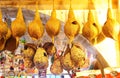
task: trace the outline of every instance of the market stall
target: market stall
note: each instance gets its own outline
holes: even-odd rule
[[[16,77],[39,78],[89,78],[87,77],[94,78],[104,78],[102,77],[109,78],[114,78],[112,77],[120,78],[120,24],[119,26],[120,21],[119,16],[120,8],[119,10],[120,0],[86,0],[82,1],[74,0],[44,0],[37,1],[31,0],[23,0],[25,1],[20,0],[16,1],[10,0],[1,0],[0,3],[1,10],[0,13],[0,71],[1,77],[13,77],[18,78]]]

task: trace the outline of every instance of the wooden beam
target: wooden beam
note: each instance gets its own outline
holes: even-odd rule
[[[20,5],[24,8],[35,9],[36,1],[37,0],[23,0],[25,1],[21,0],[0,0],[0,7],[18,7]],[[90,0],[72,0],[72,8],[76,10],[84,9],[88,9],[88,1]],[[56,9],[59,10],[65,10],[69,9],[70,4],[70,0],[54,0],[55,6]],[[53,0],[39,0],[39,1],[38,5],[40,10],[51,10],[53,7]],[[93,0],[97,5],[96,4],[97,8],[107,8],[106,5],[108,4],[108,0]],[[113,9],[114,8],[118,8],[118,0],[112,0]],[[90,4],[91,7],[89,8],[93,9],[92,6],[94,5]]]

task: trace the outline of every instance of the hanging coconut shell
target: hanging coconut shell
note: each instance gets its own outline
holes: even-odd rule
[[[61,74],[63,71],[62,65],[60,61],[60,58],[56,58],[58,59],[54,60],[53,64],[51,65],[50,70],[52,74],[57,75]]]
[[[79,24],[75,18],[72,8],[70,7],[68,15],[68,19],[65,24],[64,28],[64,32],[67,37],[69,38],[69,39],[70,44],[73,40],[75,36],[76,37],[79,33],[80,29],[80,25]]]
[[[91,10],[89,10],[88,16],[88,20],[86,24],[84,26],[82,30],[82,35],[90,41],[90,42],[97,37],[100,32],[99,30],[99,26],[95,21],[93,14]]]
[[[3,50],[7,39],[6,40],[6,36],[8,32],[8,30],[7,23],[3,22],[2,19],[2,13],[0,9],[0,50]]]
[[[10,51],[14,54],[15,51],[18,46],[18,43],[15,42],[17,42],[15,38],[12,36],[6,41],[5,48],[3,49]],[[16,44],[17,44],[17,45],[16,46]],[[12,46],[11,47],[11,45],[12,45]]]
[[[46,50],[47,54],[51,56],[55,54],[56,50],[56,49],[53,43],[51,42],[46,42],[43,46],[44,49]]]
[[[43,69],[47,69],[48,65],[48,56],[46,52],[43,48],[38,48],[36,51],[35,56],[34,54],[34,59],[33,60],[35,65],[37,69],[42,70]]]
[[[84,57],[80,60],[82,61],[75,62],[77,61],[73,61],[73,64],[75,68],[81,68],[85,63],[85,57]]]
[[[80,45],[76,43],[73,43],[73,45],[71,49],[71,58],[75,64],[78,63],[76,64],[82,65],[83,65],[83,61],[85,60],[85,49]],[[79,64],[79,63],[80,63],[81,64]]]
[[[18,12],[16,18],[11,24],[11,29],[13,37],[16,39],[16,46],[17,46],[19,42],[19,38],[25,34],[26,30],[26,26],[24,21],[21,7],[19,7]]]
[[[28,28],[28,32],[30,36],[33,40],[37,40],[41,38],[43,36],[44,32],[44,27],[40,18],[40,14],[38,10],[38,8],[36,8],[35,16],[33,21],[29,23]]]
[[[67,70],[68,71],[72,70],[74,66],[73,63],[73,61],[72,61],[70,52],[71,50],[68,44],[67,47],[65,51],[64,56],[61,57],[61,62],[63,69]]]
[[[6,36],[7,41],[6,39],[6,41],[4,50],[6,50],[10,51],[14,54],[15,49],[18,47],[18,43],[16,46],[16,40],[12,35],[10,28],[8,28],[8,32]],[[11,45],[12,45],[12,46],[11,47]]]
[[[111,38],[115,40],[119,39],[118,38],[118,36],[120,28],[120,24],[115,20],[113,15],[112,10],[111,8],[108,8],[107,17],[107,19],[102,29],[103,32],[106,37]]]
[[[8,31],[5,37],[5,40],[3,37],[0,41],[0,43],[1,47],[0,45],[1,49],[1,50],[6,49],[7,40],[11,37],[11,31],[8,27]]]
[[[11,31],[8,27],[8,31],[5,38],[4,45],[4,49],[6,49],[7,40],[11,37]]]
[[[32,43],[27,43],[27,45],[26,43],[24,47],[23,54],[24,58],[31,58],[31,60],[34,56],[37,48],[37,46]]]
[[[52,12],[51,11],[51,16],[49,20],[47,21],[46,26],[46,31],[48,35],[52,38],[52,42],[54,43],[54,37],[58,35],[60,30],[60,22],[56,17],[56,10],[54,8]]]

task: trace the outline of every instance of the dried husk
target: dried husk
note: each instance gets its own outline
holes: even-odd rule
[[[47,21],[46,26],[46,31],[48,35],[52,38],[52,42],[54,43],[54,37],[58,35],[60,30],[60,25],[61,27],[60,22],[56,17],[56,10],[54,8],[53,11],[52,11],[50,19]]]
[[[72,61],[70,52],[71,50],[69,46],[70,45],[68,45],[65,51],[64,57],[63,55],[61,58],[61,62],[63,69],[67,70],[68,71],[72,70],[74,66],[73,63],[73,61]]]
[[[99,26],[95,20],[93,14],[91,10],[89,10],[88,17],[88,21],[87,22],[84,26],[82,30],[82,35],[90,41],[90,42],[97,37],[100,32]]]
[[[118,39],[119,29],[120,31],[120,25],[114,18],[112,14],[112,9],[110,8],[108,8],[107,17],[107,19],[102,29],[103,32],[106,37],[116,40]]]
[[[47,69],[48,65],[48,57],[46,51],[42,48],[38,48],[36,51],[35,55],[33,60],[36,67],[36,68],[41,70],[42,69]]]
[[[55,75],[58,75],[62,73],[63,71],[62,65],[60,61],[60,58],[57,58],[57,60],[56,58],[50,68],[51,73]]]
[[[28,48],[25,50],[23,50],[23,56],[26,58],[33,58],[33,57],[35,53],[33,49],[32,48]]]
[[[43,46],[44,49],[46,50],[47,54],[51,56],[55,54],[56,50],[56,49],[53,43],[51,42],[46,42]]]
[[[29,23],[28,28],[28,32],[30,36],[33,40],[37,40],[41,38],[43,36],[44,32],[44,27],[40,18],[40,13],[39,15],[38,8],[35,13],[35,15],[34,20]]]
[[[2,21],[2,13],[0,9],[0,50],[3,50],[7,39],[6,36],[8,32],[8,28],[6,23]]]
[[[17,15],[15,20],[13,22],[12,20],[11,27],[12,35],[16,40],[16,47],[19,42],[19,38],[25,34],[26,30],[26,26],[24,21],[21,7],[19,7]]]
[[[85,50],[82,46],[77,44],[78,43],[74,43],[71,49],[71,57],[72,61],[76,64],[76,63],[80,65],[78,66],[83,65],[83,61],[85,60]]]
[[[16,39],[12,36],[10,36],[10,37],[6,42],[4,50],[6,50],[11,51],[14,55],[14,53],[18,46],[18,43],[16,43]],[[12,46],[11,47],[11,45],[12,45]]]
[[[68,15],[68,19],[65,24],[64,28],[64,32],[67,37],[69,38],[69,42],[71,43],[74,39],[74,37],[76,37],[79,33],[80,29],[80,25],[79,24],[75,18],[72,8],[70,8]]]
[[[77,61],[73,61],[74,67],[77,68],[81,68],[85,63],[85,57],[84,57],[80,60],[82,61],[75,62]]]

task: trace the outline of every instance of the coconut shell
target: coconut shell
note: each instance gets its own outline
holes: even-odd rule
[[[51,42],[46,42],[43,46],[43,47],[46,51],[48,55],[52,56],[54,53],[55,55],[56,49],[53,43]]]
[[[112,10],[111,8],[108,8],[107,15],[107,19],[102,29],[103,32],[106,37],[111,38],[115,40],[119,39],[118,38],[118,36],[120,28],[120,24],[115,20],[113,15]]]
[[[35,54],[35,50],[29,47],[27,49],[23,50],[23,56],[26,58],[31,58],[32,59],[33,58]]]
[[[95,20],[95,19],[91,10],[89,10],[88,16],[88,20],[86,24],[84,26],[82,30],[82,35],[90,41],[91,41],[98,36],[98,35],[100,31],[99,26]]]
[[[61,57],[61,62],[63,69],[67,70],[68,71],[72,70],[74,66],[73,63],[73,62],[70,56],[71,56],[70,51],[71,51],[69,47],[69,45],[68,45],[65,51],[64,56]]]
[[[85,58],[85,50],[82,46],[77,44],[73,44],[72,48],[71,49],[71,59],[76,63],[81,62],[82,63]],[[79,63],[79,65],[80,65],[80,64]],[[82,64],[81,63],[81,65],[82,65]]]
[[[27,49],[28,47],[34,49],[32,50],[36,51],[37,47],[35,44],[31,43],[27,43],[24,45],[24,49]]]
[[[57,75],[61,74],[63,71],[63,69],[59,58],[55,60],[54,61],[52,65],[51,64],[50,70],[52,74]]]
[[[106,37],[111,38],[115,40],[117,40],[119,32],[120,26],[120,25],[116,20],[112,19],[107,19],[107,20],[104,25],[102,29],[103,32]]]
[[[33,60],[35,65],[37,69],[47,69],[48,65],[48,57],[46,51],[42,48],[38,48],[36,51],[35,56],[34,54],[34,59]]]
[[[16,43],[16,39],[12,36],[6,41],[5,48],[3,49],[10,51],[14,54],[15,50],[17,49],[18,46],[18,44]],[[17,45],[16,44],[17,44]],[[12,46],[11,46],[12,45]]]
[[[35,15],[34,20],[29,23],[28,28],[28,32],[30,36],[33,40],[37,40],[41,38],[43,36],[44,32],[44,27],[40,18],[40,13],[39,15],[38,8],[35,13]]]
[[[70,42],[72,42],[75,36],[76,37],[79,33],[80,27],[79,23],[75,20],[71,21],[68,20],[65,24],[64,28],[64,32],[67,37],[69,38]]]
[[[19,37],[20,37],[24,35],[26,31],[26,26],[23,18],[22,9],[20,8],[19,7],[18,12],[16,18],[11,24],[11,29],[13,37],[16,37],[14,38]]]
[[[54,37],[58,35],[60,30],[60,22],[56,17],[56,10],[54,8],[53,11],[52,11],[50,19],[47,21],[46,26],[46,31],[48,35],[52,38],[52,42],[54,43]]]
[[[6,36],[8,32],[8,30],[7,23],[3,22],[2,19],[2,13],[0,9],[0,50],[3,50],[5,46],[6,41],[8,38]]]
[[[68,19],[65,24],[64,29],[64,31],[65,35],[69,38],[70,44],[73,40],[75,36],[76,37],[79,33],[80,29],[80,25],[75,18],[74,13],[71,7],[68,14]]]
[[[77,62],[73,61],[74,67],[79,68],[81,68],[85,63],[85,58],[83,56],[82,60]]]

